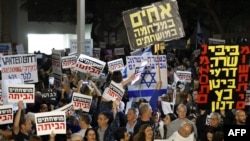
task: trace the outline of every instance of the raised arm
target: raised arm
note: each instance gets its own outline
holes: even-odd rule
[[[89,81],[90,85],[94,90],[97,96],[101,96],[101,92],[100,91],[97,87],[95,83],[93,81]]]
[[[121,82],[122,86],[126,86],[127,85],[135,78],[135,74],[132,74],[130,77],[125,80]]]
[[[19,101],[18,104],[18,110],[15,116],[13,127],[13,131],[15,135],[16,134],[17,135],[20,129],[20,125],[19,127],[21,115],[23,107],[23,101]]]

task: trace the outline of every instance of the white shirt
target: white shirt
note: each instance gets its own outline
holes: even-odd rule
[[[195,141],[194,134],[194,132],[189,135],[189,136],[185,138],[180,135],[178,131],[176,131],[165,141]]]
[[[82,129],[78,132],[77,133],[81,135],[83,138],[85,135],[85,131],[86,133],[87,127],[86,129]],[[88,128],[92,128],[90,125]]]

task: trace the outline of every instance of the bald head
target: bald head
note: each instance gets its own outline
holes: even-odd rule
[[[246,113],[244,110],[238,110],[235,112],[235,116],[236,124],[239,125],[245,125],[246,123],[246,116],[247,118]]]
[[[81,134],[77,133],[75,133],[71,135],[71,140],[74,141],[83,141],[83,136],[82,138]]]
[[[193,132],[193,128],[191,124],[192,123],[187,122],[183,122],[180,127],[178,131],[181,136],[185,138],[186,138]]]

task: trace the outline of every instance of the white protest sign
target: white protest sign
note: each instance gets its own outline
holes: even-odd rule
[[[2,70],[2,79],[19,79],[17,78],[23,79],[25,83],[34,83],[38,82],[37,62],[36,55],[32,54],[28,54],[24,55],[18,54],[20,55],[10,55],[2,56],[1,60]]]
[[[131,52],[130,53],[131,56],[140,56],[142,53],[142,49],[137,49]]]
[[[61,60],[62,50],[57,50],[53,49],[52,52],[52,56],[51,54],[52,58],[52,71],[53,73],[61,75],[62,73],[61,64]]]
[[[114,48],[114,54],[117,55],[125,55],[125,53],[124,48]]]
[[[8,102],[13,102],[18,103],[18,101],[23,100],[24,103],[34,103],[35,101],[35,88],[34,84],[9,84],[8,87]]]
[[[125,91],[123,87],[121,86],[123,85],[118,84],[113,81],[112,80],[108,88],[106,88],[103,94],[103,98],[107,99],[108,100],[114,101],[119,103],[121,101],[124,94],[124,90]]]
[[[192,83],[191,82],[192,78],[191,73],[190,71],[176,71],[176,74],[179,79],[179,81],[184,82]]]
[[[62,68],[65,69],[74,67],[76,62],[77,56],[73,55],[71,56],[67,56],[61,57]]]
[[[19,79],[4,79],[6,80],[2,80],[2,97],[4,105],[8,105],[11,104],[13,105],[13,109],[15,112],[18,108],[18,107],[17,103],[14,103],[8,102],[8,86],[11,84],[22,84],[24,83],[23,80]],[[23,104],[24,110],[26,107],[26,103]]]
[[[0,107],[0,124],[12,124],[13,122],[13,116],[14,118],[13,113],[13,105],[3,105],[1,106]]]
[[[61,88],[62,76],[61,58],[62,54],[63,56],[64,50],[58,50],[52,49],[52,69],[54,80],[54,88],[59,89]]]
[[[74,114],[75,112],[74,107],[72,102],[68,104],[63,106],[64,107],[61,107],[55,110],[56,111],[61,111],[65,112],[65,113],[67,117]]]
[[[86,112],[89,112],[91,106],[92,100],[92,96],[87,95],[79,93],[73,93],[72,101],[73,103],[74,109],[77,110],[81,109]]]
[[[173,110],[171,106],[173,106],[173,104],[169,102],[161,101],[162,108],[163,112],[165,115],[169,113],[173,113]]]
[[[53,77],[49,77],[49,83],[50,85],[54,85],[54,82],[55,78]]]
[[[122,58],[114,60],[108,62],[108,65],[109,71],[113,72],[114,71],[118,71],[123,69],[124,68],[124,64]]]
[[[82,47],[82,51],[87,55],[89,56],[93,56],[93,39],[87,39],[85,36],[86,40],[85,38],[85,43],[84,45],[86,46]],[[71,53],[76,52],[77,52],[77,39],[70,39],[70,51]]]
[[[209,45],[224,45],[226,42],[227,41],[223,39],[209,38],[208,39]]]
[[[93,55],[93,39],[85,39],[85,45],[84,43],[85,47],[84,52],[85,50],[84,54],[85,54],[92,57]]]
[[[66,119],[65,112],[63,111],[52,111],[54,112],[49,112],[35,113],[35,120],[37,135],[39,136],[44,135],[50,135],[53,130],[54,134],[66,134]]]
[[[70,52],[72,53],[73,52],[77,52],[77,40],[75,39],[70,39],[69,43],[70,41],[69,45],[70,43],[69,47],[70,45]]]
[[[136,67],[135,70],[135,77],[131,83],[131,85],[133,85],[141,79],[141,75],[143,72],[145,68],[145,67],[148,63],[149,62],[146,61],[142,62],[143,63],[139,66],[141,67]]]
[[[16,48],[17,54],[24,54],[25,52],[23,44],[19,44],[15,46],[17,47]]]
[[[78,57],[75,67],[75,70],[85,73],[90,73],[94,76],[99,77],[101,74],[106,64],[106,62],[104,62],[95,58],[82,54]]]
[[[97,59],[100,59],[101,48],[93,48],[93,57]]]

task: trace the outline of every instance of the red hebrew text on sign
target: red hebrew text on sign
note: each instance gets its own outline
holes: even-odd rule
[[[43,131],[55,129],[65,129],[66,127],[65,123],[63,122],[55,122],[53,123],[43,123],[36,125],[38,126],[37,130],[38,128],[38,131]]]

